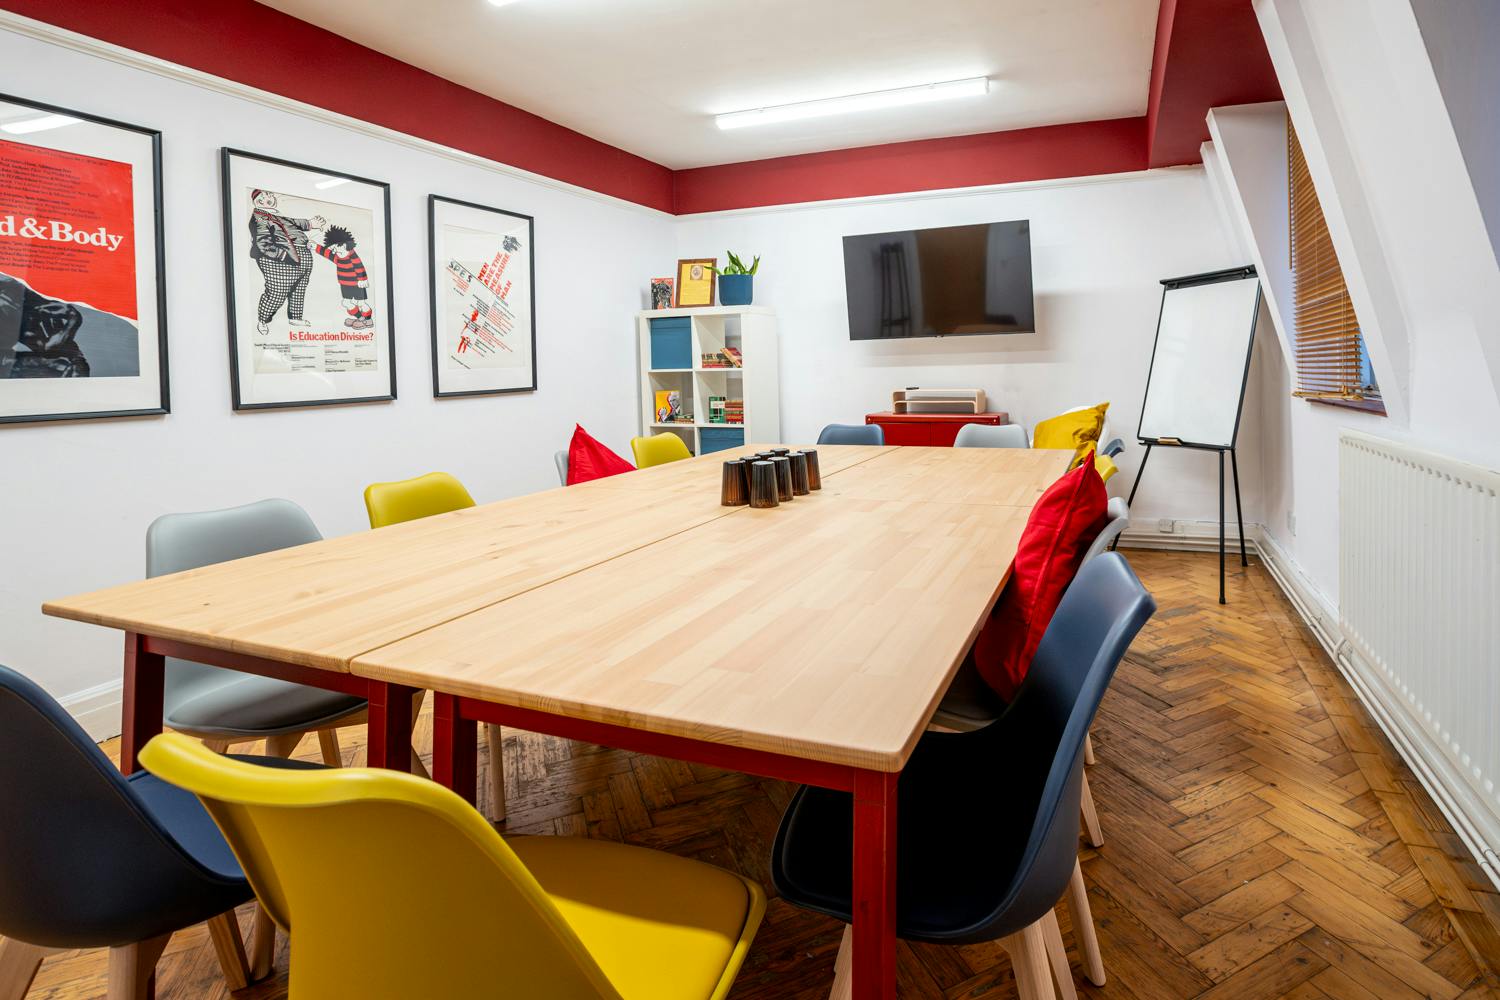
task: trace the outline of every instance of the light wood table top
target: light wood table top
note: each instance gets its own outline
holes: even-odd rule
[[[735,511],[719,505],[717,488],[689,494],[655,495],[643,505],[640,495],[621,490],[586,493],[575,487],[548,491],[48,602],[42,607],[46,614],[322,669],[346,671],[353,656]]]
[[[49,602],[45,613],[192,644],[641,729],[888,771],[899,770],[1004,582],[1033,499],[1067,467],[1067,452],[819,446],[824,490],[769,511],[718,505],[721,461],[753,446]]]
[[[825,486],[836,495],[861,499],[890,499],[994,504],[1031,507],[1051,483],[1066,471],[1073,454],[1072,450],[1005,449],[926,447],[896,447],[878,461],[850,468]]]

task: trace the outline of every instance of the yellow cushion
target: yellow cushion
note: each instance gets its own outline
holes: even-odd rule
[[[1116,465],[1109,456],[1096,454],[1094,462],[1096,470],[1103,481],[1107,482],[1118,470]]]
[[[1102,431],[1106,412],[1110,404],[1106,402],[1096,406],[1068,412],[1041,422],[1034,427],[1032,435],[1032,447],[1040,449],[1071,449],[1075,452],[1073,466],[1079,461],[1089,448],[1096,446]]]
[[[693,860],[613,842],[566,837],[506,837],[506,841],[553,901],[625,1000],[704,1000],[726,995],[765,909],[760,888],[725,870]]]

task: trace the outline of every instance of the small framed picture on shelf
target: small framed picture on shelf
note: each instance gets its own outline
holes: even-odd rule
[[[669,277],[651,279],[650,286],[650,293],[651,309],[656,310],[671,309],[673,305],[674,279]]]
[[[677,264],[677,292],[676,307],[681,308],[713,306],[715,296],[715,274],[716,258],[705,258],[701,259],[680,259]]]

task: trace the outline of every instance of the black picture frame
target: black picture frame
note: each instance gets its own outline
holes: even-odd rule
[[[430,351],[433,392],[434,398],[453,398],[492,395],[503,395],[537,391],[539,381],[536,348],[536,259],[535,220],[533,216],[430,193],[428,200],[428,228]],[[530,317],[530,384],[525,386],[444,391],[441,387],[440,354],[441,324],[438,301],[438,291],[441,281],[437,242],[437,208],[440,203],[525,221],[527,230],[529,263],[528,269]]]
[[[230,373],[232,403],[234,411],[246,411],[394,401],[397,397],[394,309],[394,270],[392,254],[390,183],[341,171],[230,147],[222,147],[220,157],[220,177]],[[237,314],[237,292],[235,279],[234,208],[231,191],[233,162],[236,158],[304,171],[322,178],[337,178],[381,189],[383,204],[383,232],[386,269],[385,310],[389,392],[334,398],[245,402],[241,395]]]
[[[0,92],[0,104],[12,104],[30,108],[44,113],[62,115],[93,124],[145,136],[149,143],[152,172],[151,187],[153,214],[151,229],[154,236],[154,250],[156,319],[158,402],[153,406],[124,409],[85,410],[51,413],[0,415],[0,424],[14,424],[166,415],[170,413],[170,393],[163,195],[162,131],[78,110]]]

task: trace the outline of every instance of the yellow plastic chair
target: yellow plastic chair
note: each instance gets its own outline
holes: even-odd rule
[[[457,478],[445,472],[432,472],[408,480],[372,484],[365,489],[364,496],[371,527],[378,528],[451,511],[475,506],[475,501]]]
[[[631,439],[631,447],[637,467],[643,469],[693,457],[691,453],[680,437],[674,433],[668,432],[648,437],[635,437]]]
[[[765,911],[765,897],[758,884],[694,860],[606,841],[558,837],[501,838],[468,803],[443,787],[402,773],[372,769],[273,771],[213,754],[186,736],[170,733],[156,737],[141,751],[141,761],[154,775],[197,794],[225,835],[257,894],[276,922],[292,934],[289,1000],[352,996],[406,1000],[415,997],[524,997],[528,1000],[718,1000],[727,996]]]

